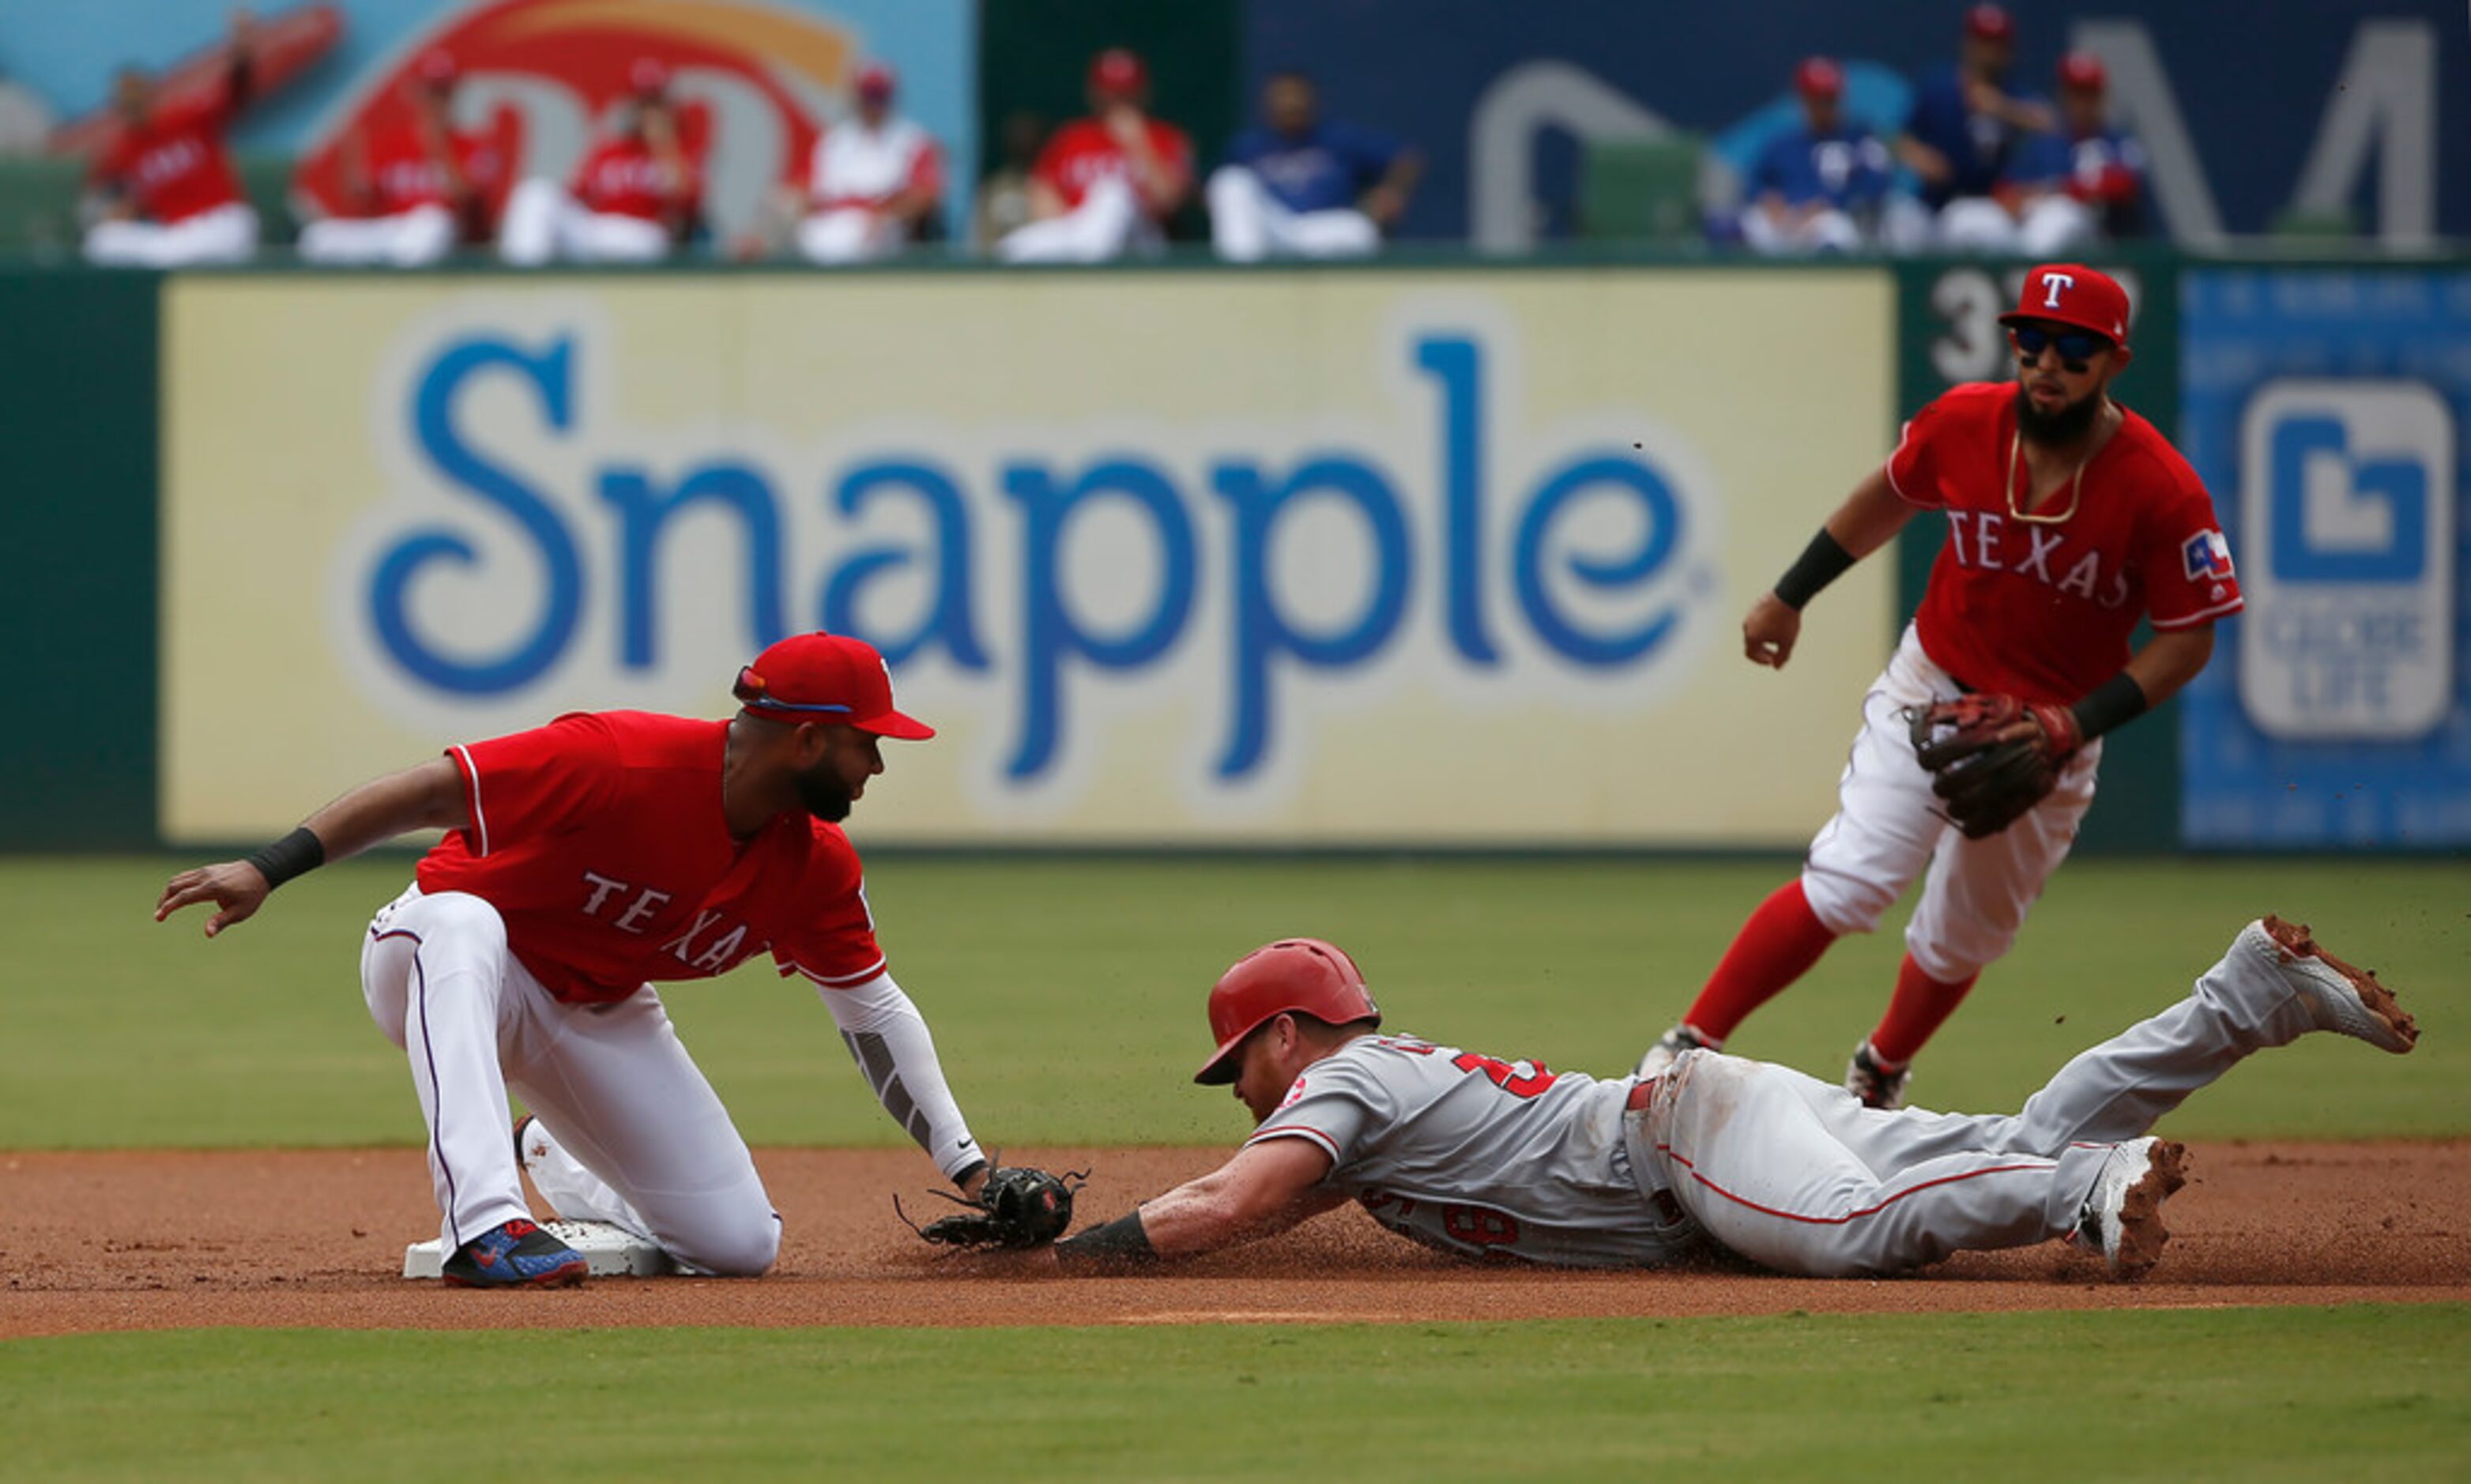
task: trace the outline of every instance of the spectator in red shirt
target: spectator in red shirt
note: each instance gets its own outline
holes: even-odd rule
[[[701,201],[700,171],[682,141],[666,64],[648,57],[636,62],[630,74],[635,99],[621,129],[590,151],[567,186],[540,177],[521,182],[508,200],[500,233],[501,255],[510,264],[532,267],[557,258],[580,262],[647,262],[664,257],[684,242],[692,230]]]
[[[1032,222],[1002,238],[998,254],[1010,262],[1096,262],[1118,256],[1131,248],[1155,249],[1163,241],[1162,224],[1190,196],[1194,179],[1190,140],[1182,130],[1146,113],[1150,83],[1144,62],[1133,52],[1118,47],[1098,54],[1090,69],[1088,90],[1092,115],[1064,125],[1048,141],[1033,169],[1030,189]]]
[[[297,247],[303,259],[316,263],[417,266],[440,261],[460,242],[476,241],[485,234],[486,203],[502,168],[497,152],[485,136],[452,130],[451,109],[459,69],[444,51],[424,56],[407,88],[412,121],[374,141],[357,131],[346,143],[343,161],[344,188],[351,201],[348,212],[306,224]]]
[[[98,264],[155,268],[247,261],[259,239],[259,220],[245,199],[223,140],[226,127],[251,95],[253,47],[252,25],[246,11],[234,12],[224,75],[204,96],[162,99],[153,78],[137,67],[123,69],[116,82],[114,103],[120,126],[90,170],[93,222],[84,238],[85,256]]]

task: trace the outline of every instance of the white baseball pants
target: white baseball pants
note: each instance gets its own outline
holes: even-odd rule
[[[169,224],[129,221],[103,221],[89,228],[82,243],[86,259],[99,265],[163,269],[245,262],[254,254],[259,239],[259,219],[251,207],[235,201]]]
[[[1348,207],[1302,213],[1292,211],[1270,195],[1256,172],[1243,166],[1222,166],[1209,177],[1206,190],[1215,253],[1228,261],[1250,262],[1272,256],[1333,258],[1370,255],[1378,249],[1381,241],[1378,228],[1365,213]]]
[[[553,1146],[533,1164],[535,1181],[562,1217],[608,1221],[658,1244],[690,1270],[721,1275],[760,1275],[777,1257],[780,1224],[747,1150],[718,1096],[682,1046],[650,984],[614,1005],[576,1005],[554,1000],[509,951],[504,920],[487,901],[462,892],[423,894],[415,884],[375,914],[363,949],[364,996],[381,1030],[406,1051],[429,1134],[429,1163],[448,1252],[506,1220],[530,1216],[512,1141],[509,1091],[521,1095]]]
[[[499,226],[500,251],[504,261],[516,266],[539,266],[555,258],[580,262],[654,262],[668,255],[672,246],[668,229],[660,223],[624,215],[595,213],[584,208],[556,181],[536,177],[520,182],[509,197]]]
[[[337,266],[423,266],[440,262],[452,251],[458,238],[456,215],[445,205],[433,203],[390,215],[369,218],[328,218],[304,224],[296,244],[300,257],[309,263]]]
[[[1910,624],[1895,654],[1863,701],[1863,723],[1840,781],[1840,810],[1815,836],[1802,873],[1803,889],[1815,915],[1837,934],[1873,931],[1885,911],[1928,865],[1922,896],[1905,931],[1906,946],[1922,971],[1944,983],[1966,979],[2006,954],[2051,874],[2066,857],[2094,793],[2102,742],[2090,742],[2063,767],[2055,791],[2005,831],[1983,840],[1968,839],[1948,821],[1912,745],[1903,710],[1961,695],[1959,685],[1926,654]]]
[[[831,265],[875,261],[897,254],[905,245],[904,229],[893,216],[865,207],[842,207],[813,214],[801,221],[795,233],[800,253],[811,262]]]
[[[2251,925],[2180,1002],[2073,1058],[2013,1116],[1978,1116],[1869,1109],[1842,1089],[1782,1067],[1707,1051],[1683,1052],[1659,1080],[1636,1133],[1683,1210],[1729,1249],[1780,1272],[1820,1277],[1894,1274],[1955,1253],[2026,1245],[2071,1233],[2109,1148],[2147,1134],[2160,1118],[2253,1051],[2288,1044],[2317,1025],[2263,930]]]
[[[1852,252],[1864,247],[1862,233],[1848,213],[1833,207],[1815,212],[1794,224],[1784,224],[1754,202],[1739,219],[1746,244],[1764,256],[1790,256],[1827,252]]]
[[[1007,234],[998,243],[998,257],[1009,263],[1095,263],[1118,257],[1134,247],[1155,247],[1159,242],[1159,231],[1142,212],[1131,184],[1120,177],[1108,177],[1094,184],[1078,206],[1060,216],[1027,224]]]

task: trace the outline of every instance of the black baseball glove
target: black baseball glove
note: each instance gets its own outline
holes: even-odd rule
[[[930,1243],[975,1248],[1027,1249],[1050,1243],[1070,1227],[1074,1194],[1086,1180],[1086,1172],[1068,1172],[1064,1177],[1023,1166],[992,1168],[976,1198],[945,1196],[967,1209],[912,1229]]]
[[[1933,791],[1947,804],[1948,814],[1967,838],[1985,838],[2004,831],[2056,789],[2060,766],[2080,748],[2082,734],[2072,712],[2061,706],[2025,701],[2009,695],[1974,694],[1906,710],[1909,734],[1920,765],[1933,774]]]

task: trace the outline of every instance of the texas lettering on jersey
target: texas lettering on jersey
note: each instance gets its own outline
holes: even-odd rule
[[[732,837],[719,799],[727,723],[625,712],[563,716],[543,728],[448,750],[464,781],[472,825],[448,834],[419,864],[422,892],[467,891],[486,898],[506,922],[511,952],[555,998],[574,1003],[624,1000],[645,982],[711,978],[768,950],[783,975],[801,974],[825,989],[853,986],[884,972],[855,849],[838,827],[797,813],[782,814],[744,842]]]

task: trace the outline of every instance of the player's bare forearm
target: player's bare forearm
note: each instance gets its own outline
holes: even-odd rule
[[[2210,659],[2215,644],[2214,626],[2209,624],[2191,629],[2159,632],[2132,656],[2125,671],[2143,692],[2149,709],[2162,703],[2200,673]]]
[[[1871,472],[1825,521],[1827,531],[1857,560],[1867,556],[1894,538],[1919,509],[1896,493],[1883,466]]]
[[[1332,1162],[1318,1145],[1303,1139],[1280,1138],[1243,1148],[1221,1167],[1141,1205],[1141,1223],[1153,1251],[1163,1257],[1196,1255],[1257,1240],[1286,1230],[1344,1201],[1345,1195],[1319,1187]]]
[[[345,857],[417,828],[467,828],[471,819],[459,774],[450,760],[442,758],[361,785],[311,815],[301,828],[317,837],[318,849],[294,865],[296,870]],[[174,875],[160,894],[154,915],[157,922],[189,906],[211,903],[219,908],[204,924],[209,938],[253,915],[275,885],[258,864],[245,859],[196,868]]]

